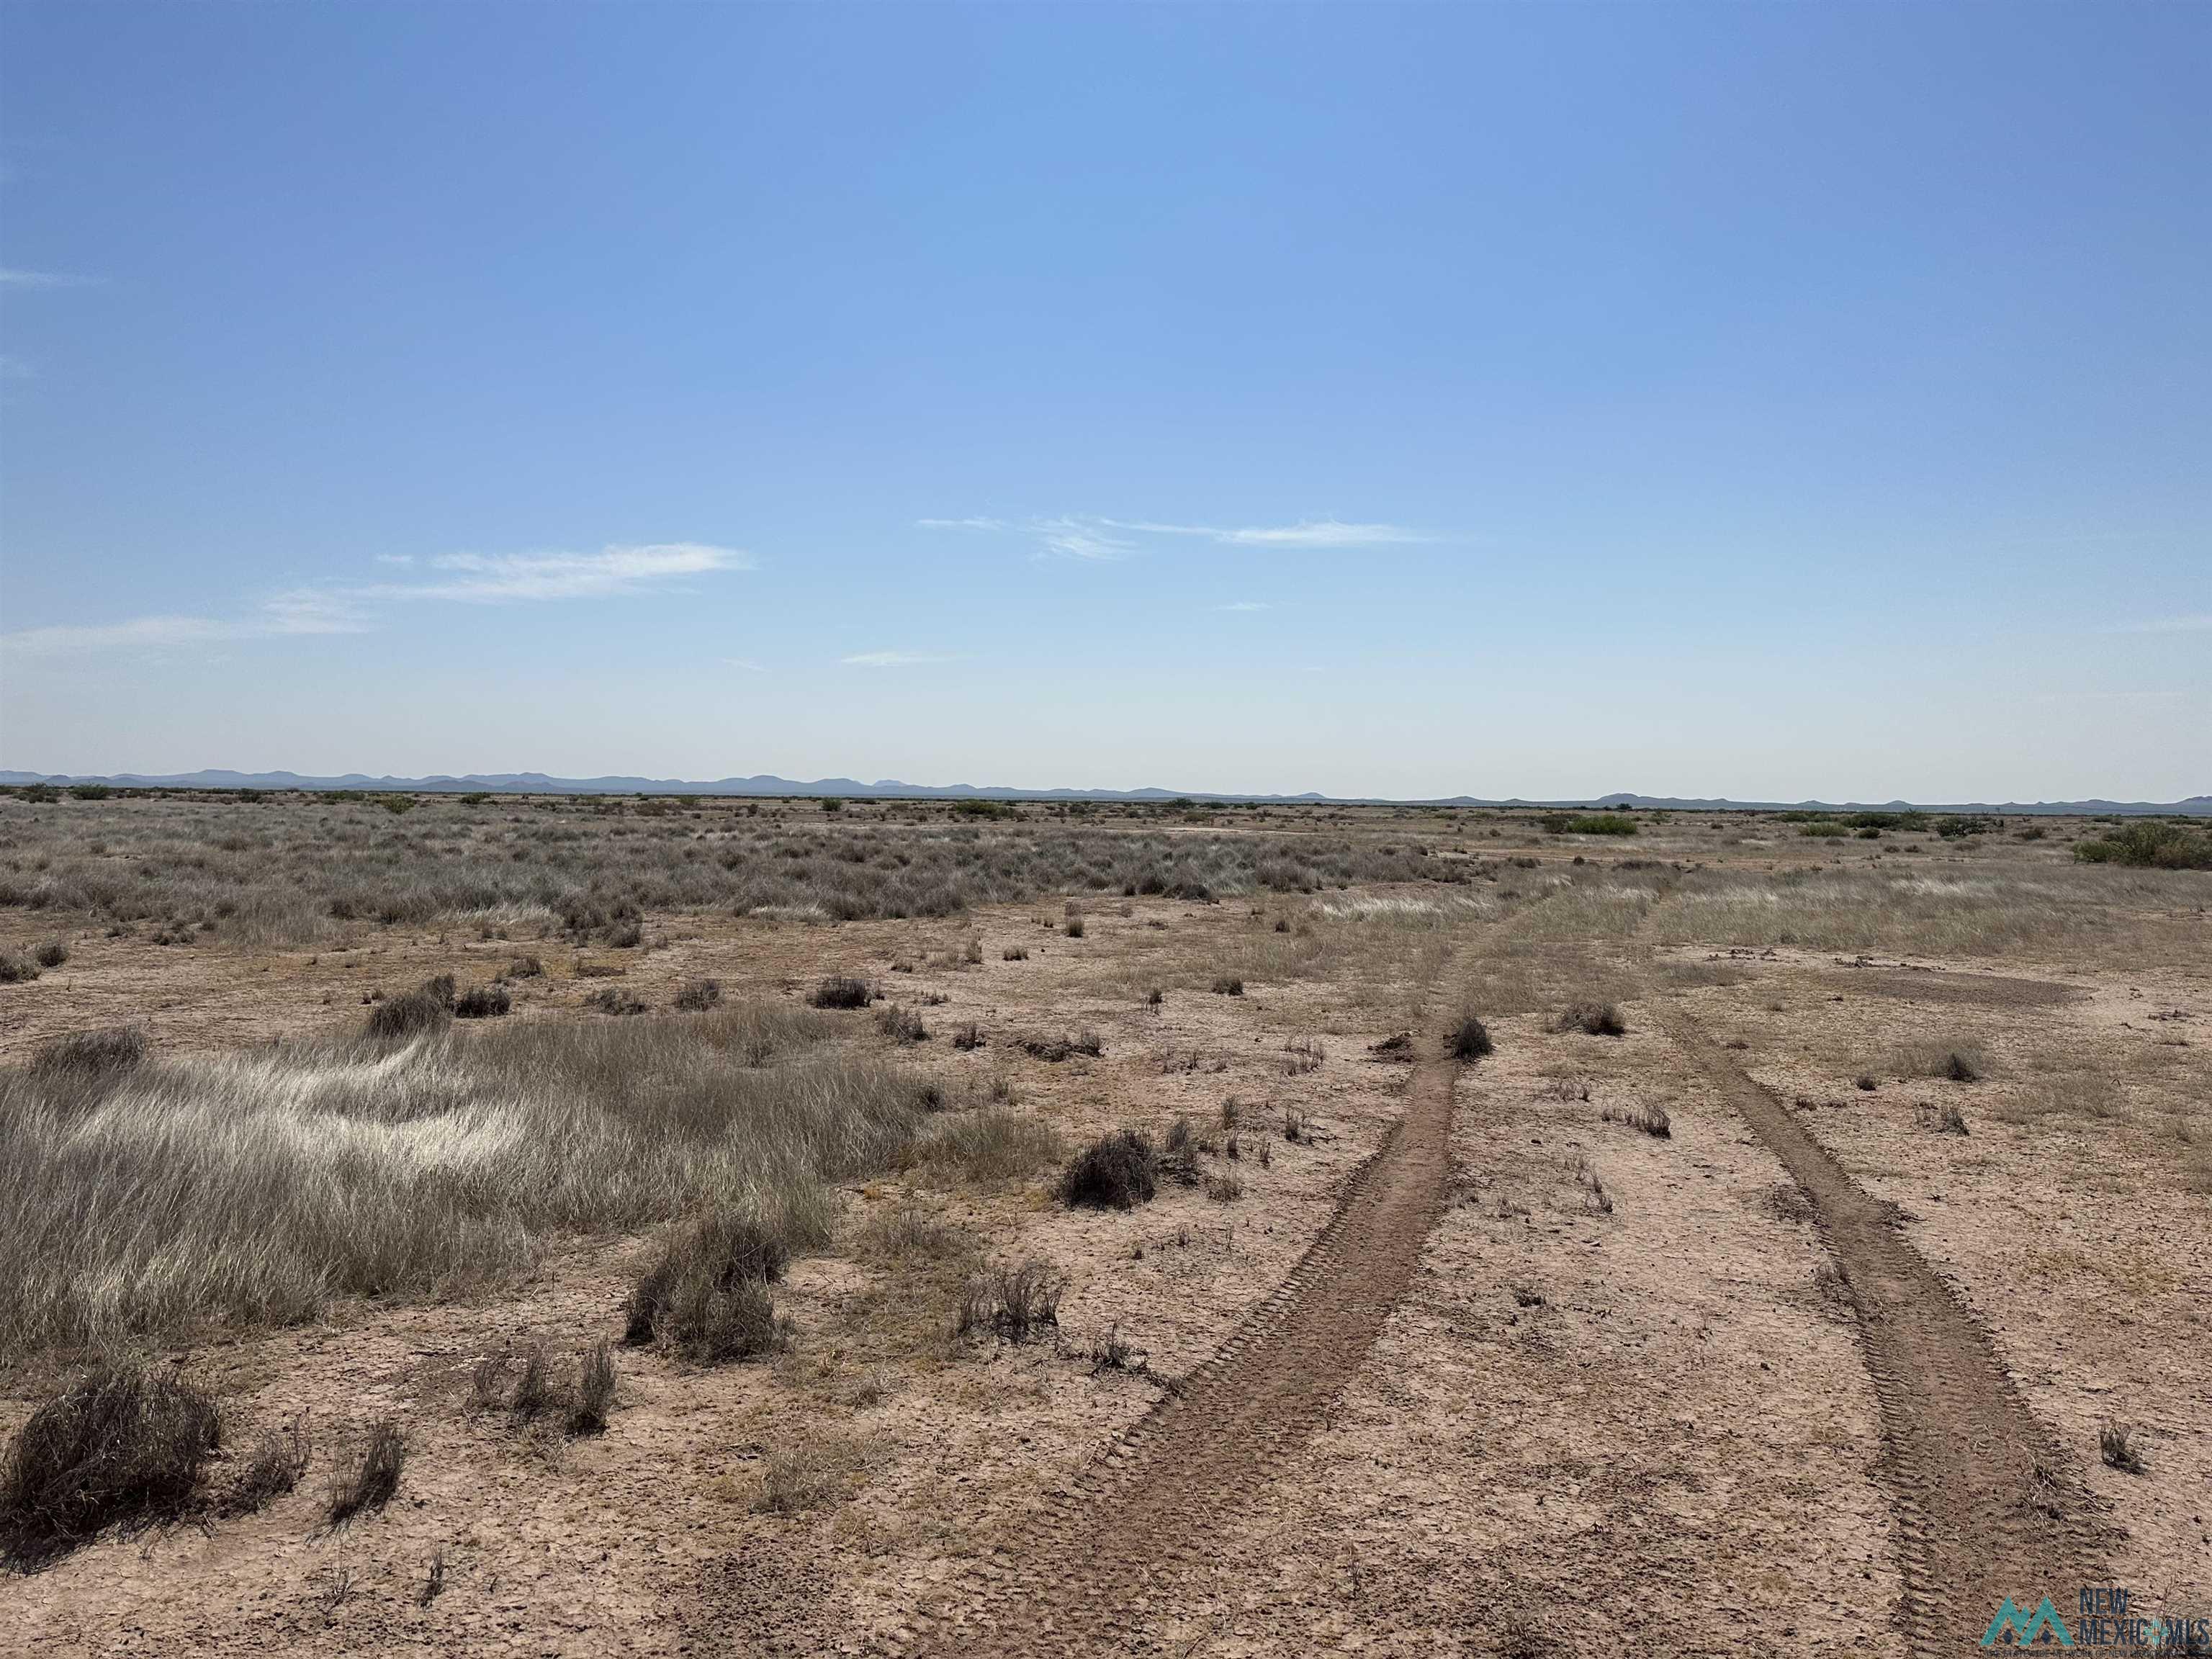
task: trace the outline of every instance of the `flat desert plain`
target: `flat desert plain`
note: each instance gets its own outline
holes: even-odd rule
[[[1823,824],[1770,814],[1572,815],[1382,807],[1022,805],[122,795],[0,803],[0,1432],[9,1438],[0,1649],[26,1654],[1934,1654],[1976,1651],[2003,1604],[2188,1621],[2212,1607],[2212,873],[2077,862],[2083,819]]]

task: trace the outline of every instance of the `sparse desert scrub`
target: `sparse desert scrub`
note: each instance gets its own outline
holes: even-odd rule
[[[820,817],[769,823],[747,816],[740,801],[670,815],[641,802],[505,799],[473,807],[457,796],[423,795],[401,817],[369,799],[289,794],[252,797],[128,793],[63,805],[16,794],[0,800],[0,824],[21,854],[0,864],[0,906],[115,921],[213,927],[224,937],[258,945],[306,945],[348,923],[387,926],[473,921],[637,943],[643,913],[708,912],[831,921],[935,916],[1053,893],[1158,895],[1198,902],[1260,890],[1316,891],[1361,881],[1455,880],[1458,873],[1408,846],[1346,835],[1179,835],[955,817],[894,826]]]
[[[769,1216],[798,1248],[826,1241],[833,1203],[820,1183],[889,1167],[921,1117],[913,1083],[894,1069],[808,1036],[805,1015],[735,1010],[614,1022],[547,1021],[448,1029],[395,1050],[380,1044],[312,1044],[143,1062],[115,1078],[98,1097],[24,1066],[0,1076],[0,1343],[11,1356],[133,1334],[164,1335],[200,1322],[282,1322],[311,1316],[334,1294],[436,1297],[520,1274],[557,1234],[630,1231],[716,1204]]]

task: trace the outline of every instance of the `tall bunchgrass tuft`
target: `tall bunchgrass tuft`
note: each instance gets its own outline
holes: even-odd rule
[[[627,1231],[720,1206],[769,1218],[795,1249],[826,1242],[836,1206],[823,1183],[888,1169],[922,1116],[910,1079],[879,1059],[855,1057],[822,1040],[835,1019],[782,1006],[612,1021],[501,1022],[444,1029],[405,1045],[337,1042],[145,1060],[93,1091],[27,1067],[0,1070],[0,1352],[14,1357],[136,1336],[160,1339],[200,1326],[283,1323],[312,1317],[335,1295],[441,1297],[520,1277],[555,1237]]]

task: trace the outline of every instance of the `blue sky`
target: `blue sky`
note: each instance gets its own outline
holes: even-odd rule
[[[2169,798],[2212,788],[2212,9],[2198,6],[676,7],[4,5],[0,25],[0,767],[852,775],[921,781],[1563,796],[1620,789],[1758,798]]]

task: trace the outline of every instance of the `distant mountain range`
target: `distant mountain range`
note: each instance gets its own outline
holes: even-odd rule
[[[768,775],[701,781],[622,776],[562,778],[535,773],[401,777],[359,775],[312,777],[283,771],[253,773],[210,769],[173,775],[46,775],[0,769],[0,785],[99,783],[118,787],[555,794],[626,794],[930,799],[1165,801],[1181,799],[1228,803],[1374,804],[1514,808],[1582,808],[1726,811],[1779,810],[1983,811],[2012,814],[2179,814],[2212,817],[2212,794],[2169,803],[2121,802],[2101,799],[2029,803],[1780,802],[1660,797],[1626,793],[1572,800],[1492,799],[1464,795],[1407,802],[1330,797],[1314,791],[1296,794],[1249,794],[1158,788],[1129,790],[914,785],[891,779],[866,782],[844,777],[799,781]]]

